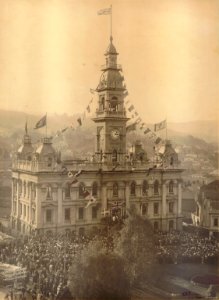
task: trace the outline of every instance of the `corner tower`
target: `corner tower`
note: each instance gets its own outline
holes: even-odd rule
[[[102,73],[99,83],[96,90],[98,94],[98,105],[95,118],[93,119],[97,126],[96,131],[96,147],[95,154],[97,161],[111,163],[121,163],[125,161],[126,149],[126,125],[127,119],[124,104],[124,93],[126,89],[124,82],[124,78],[121,72],[122,70],[121,65],[117,64],[117,58],[118,54],[114,45],[112,35],[110,38],[110,43],[105,54],[106,60],[106,64],[101,67]]]

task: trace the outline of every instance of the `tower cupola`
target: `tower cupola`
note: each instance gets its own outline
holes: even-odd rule
[[[17,158],[21,160],[32,160],[32,155],[34,151],[34,148],[33,148],[30,135],[29,136],[27,128],[27,124],[26,122],[25,129],[25,133],[23,137],[23,141],[22,145],[18,148],[17,153]]]

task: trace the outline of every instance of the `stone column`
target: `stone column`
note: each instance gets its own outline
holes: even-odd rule
[[[31,190],[30,191],[29,207],[29,223],[31,226],[32,222],[32,202],[34,201],[33,196],[34,196],[33,187],[33,182],[31,182],[30,187]]]
[[[178,206],[178,210],[177,212],[178,216],[181,216],[182,210],[182,191],[181,182],[179,182],[178,185],[178,204],[177,208]]]
[[[125,197],[126,205],[126,209],[129,209],[130,207],[130,201],[129,196],[130,198],[130,192],[129,181],[126,181],[125,186]]]
[[[19,184],[19,180],[17,180],[17,188],[16,203],[16,215],[15,213],[16,217],[19,217],[20,213],[19,212],[19,197],[20,193]]]
[[[167,222],[166,218],[167,214],[166,207],[166,197],[167,191],[166,184],[165,180],[162,184],[162,230],[165,231],[167,230]]]
[[[58,189],[57,199],[58,203],[57,214],[57,224],[58,226],[62,224],[62,219],[63,219],[62,215],[63,215],[62,209],[62,205],[63,193],[62,186],[59,186]]]
[[[162,217],[166,218],[164,217],[166,217],[166,212],[167,214],[166,209],[166,195],[167,193],[166,182],[163,182],[162,187]]]
[[[106,183],[102,183],[101,195],[102,203],[102,210],[107,210],[107,188]]]
[[[36,188],[36,202],[35,219],[36,229],[40,228],[40,227],[42,223],[42,219],[40,218],[43,218],[42,212],[43,212],[41,208],[41,197],[42,197],[41,193],[41,189],[39,185],[37,183]]]

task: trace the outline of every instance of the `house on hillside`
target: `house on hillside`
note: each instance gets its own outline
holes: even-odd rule
[[[208,230],[210,235],[213,235],[219,237],[219,180],[215,180],[210,183],[201,187],[197,197],[196,206],[196,210],[194,214],[192,214],[192,216],[193,224],[200,227]]]

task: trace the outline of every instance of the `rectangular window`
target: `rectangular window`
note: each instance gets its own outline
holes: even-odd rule
[[[174,211],[174,203],[173,202],[169,202],[169,213],[173,213]]]
[[[92,207],[92,219],[96,219],[97,217],[97,207]]]
[[[26,217],[26,205],[24,205],[24,217]]]
[[[79,218],[81,221],[84,217],[84,209],[85,208],[81,207],[79,209]]]
[[[214,218],[214,226],[217,227],[218,225],[218,218]]]
[[[52,210],[48,209],[46,211],[46,221],[47,223],[51,223],[52,221]]]
[[[70,221],[70,208],[65,208],[65,221]]]
[[[157,215],[159,210],[159,204],[158,203],[154,203],[154,215]]]

